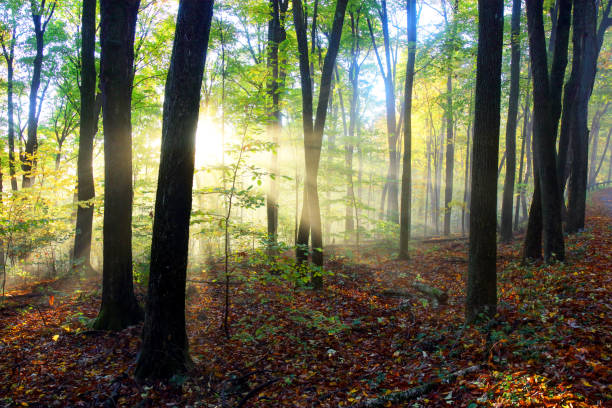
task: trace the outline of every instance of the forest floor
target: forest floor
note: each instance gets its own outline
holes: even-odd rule
[[[427,390],[402,405],[384,404],[380,406],[449,407],[573,407],[612,406],[612,189],[591,194],[586,231],[567,238],[568,262],[551,266],[520,264],[520,236],[511,244],[498,247],[499,315],[483,327],[464,326],[463,308],[468,246],[465,240],[419,245],[410,261],[396,261],[380,251],[362,254],[362,262],[338,257],[327,262],[326,289],[318,292],[260,280],[256,268],[234,272],[247,280],[232,286],[231,338],[227,340],[221,328],[223,308],[222,285],[200,284],[191,289],[187,312],[190,350],[197,367],[188,378],[174,378],[171,384],[138,384],[131,378],[140,343],[141,325],[116,333],[90,331],[87,324],[96,316],[100,300],[99,282],[48,281],[14,292],[0,308],[0,406],[53,407],[57,406],[152,407],[169,406],[238,407],[332,407],[359,406],[363,401],[428,384]],[[448,304],[436,305],[411,287],[418,280],[449,292]],[[402,289],[408,297],[387,296]],[[465,376],[451,374],[472,367]]]

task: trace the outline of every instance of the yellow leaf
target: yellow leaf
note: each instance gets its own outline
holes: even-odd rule
[[[589,383],[589,382],[584,379],[581,379],[581,381],[585,386],[589,387],[593,387],[593,385]]]
[[[59,335],[57,334],[52,337],[53,341],[57,341],[59,339]]]

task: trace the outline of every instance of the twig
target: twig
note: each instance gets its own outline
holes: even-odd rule
[[[48,326],[45,319],[40,310],[38,306],[39,305],[34,305],[36,308],[45,326]]]
[[[273,384],[279,380],[278,378],[274,378],[274,379],[268,381],[253,389],[238,403],[237,408],[241,408],[248,400],[258,394],[264,389]]]
[[[447,384],[454,381],[458,378],[467,374],[478,371],[481,368],[478,364],[455,372],[448,375],[440,381],[427,383],[423,385],[403,391],[391,393],[377,398],[367,400],[352,406],[354,408],[366,408],[383,407],[390,403],[392,404],[405,402],[426,394],[430,392],[441,384]]]

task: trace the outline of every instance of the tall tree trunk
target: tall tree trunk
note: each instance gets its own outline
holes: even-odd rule
[[[301,0],[292,0],[294,21],[298,43],[300,74],[302,90],[302,101],[306,175],[305,182],[303,205],[298,233],[297,246],[297,256],[299,264],[306,260],[309,237],[312,233],[312,261],[318,268],[323,265],[323,248],[321,225],[321,218],[317,185],[317,180],[321,151],[323,133],[331,88],[332,74],[339,48],[344,18],[348,0],[337,0],[329,45],[324,61],[321,80],[318,104],[314,124],[313,119],[312,88],[308,60],[308,48],[305,23]],[[321,275],[315,271],[312,276],[312,283],[315,288],[321,288],[323,284]]]
[[[278,230],[279,192],[279,181],[278,154],[281,126],[280,95],[280,90],[281,72],[279,60],[279,44],[285,40],[286,35],[281,16],[286,12],[288,1],[274,0],[270,0],[270,19],[268,25],[268,70],[270,71],[271,77],[267,85],[268,91],[268,96],[272,102],[269,113],[270,121],[268,125],[268,132],[271,136],[272,141],[275,145],[275,149],[272,153],[269,185],[267,197],[267,220],[268,242],[271,250],[270,254],[274,254],[277,241]]]
[[[470,145],[471,141],[472,125],[472,119],[473,115],[472,108],[473,104],[472,99],[472,95],[470,95],[470,100],[468,112],[469,117],[468,119],[469,121],[466,134],[466,141],[467,139],[466,148],[465,164],[464,181],[464,192],[462,209],[461,214],[461,222],[462,236],[465,236],[466,230],[466,218],[467,212],[466,210],[469,206],[469,186],[471,159],[472,155]]]
[[[399,193],[398,188],[399,168],[398,137],[396,124],[394,74],[395,70],[392,70],[389,28],[389,24],[386,0],[381,0],[381,9],[380,13],[383,35],[383,40],[385,63],[384,67],[377,46],[370,19],[368,23],[371,39],[385,87],[385,96],[387,135],[389,150],[389,164],[385,186],[383,190],[383,196],[381,202],[385,202],[385,192],[387,196],[386,200],[387,204],[386,219],[397,224],[399,220]]]
[[[574,51],[574,58],[580,58],[580,68],[578,76],[579,85],[573,110],[570,128],[573,156],[569,189],[567,231],[572,234],[584,228],[585,218],[588,169],[588,148],[589,132],[587,123],[588,115],[588,105],[595,78],[598,53],[597,25],[596,5],[594,0],[576,0],[574,11],[574,35],[573,39]]]
[[[529,37],[531,65],[533,77],[534,123],[534,142],[539,179],[542,214],[544,260],[548,262],[554,259],[563,261],[565,257],[564,241],[561,220],[561,199],[559,185],[557,181],[555,148],[556,136],[556,128],[554,120],[556,112],[554,93],[549,85],[551,82],[558,83],[554,78],[556,66],[554,57],[550,82],[548,77],[547,58],[543,21],[542,0],[529,0],[527,4],[527,10]],[[557,36],[561,36],[560,21]],[[534,193],[534,202],[537,197]]]
[[[152,241],[149,283],[142,346],[136,368],[136,377],[168,379],[177,374],[185,373],[192,364],[188,349],[188,341],[185,322],[185,292],[190,220],[195,153],[195,136],[198,120],[201,87],[213,11],[213,0],[180,0],[173,49],[165,90],[161,153]]]
[[[97,112],[95,104],[96,78],[95,57],[96,9],[96,0],[84,0],[82,13],[81,84],[80,90],[81,102],[79,150],[77,162],[77,196],[78,202],[75,237],[73,253],[73,265],[80,265],[86,270],[91,270],[91,247],[94,206],[92,201],[95,196],[95,192],[93,172],[93,143],[97,128]]]
[[[511,70],[509,104],[506,131],[506,170],[503,194],[501,222],[501,238],[502,242],[508,242],[512,240],[512,209],[514,194],[514,190],[516,166],[516,135],[520,82],[520,30],[521,0],[513,0],[512,16],[511,21]]]
[[[32,20],[34,25],[36,54],[33,63],[33,68],[30,88],[27,137],[24,159],[22,162],[22,168],[24,172],[22,183],[22,187],[30,187],[33,183],[34,176],[32,173],[36,166],[36,155],[38,147],[37,131],[38,129],[39,107],[38,94],[41,82],[42,65],[44,56],[44,37],[48,23],[52,17],[56,4],[55,0],[43,20],[43,15],[45,11],[45,0],[43,0],[39,5],[37,0],[30,0],[31,6]]]
[[[529,150],[529,146],[528,133],[530,118],[530,93],[529,91],[525,93],[525,103],[523,111],[523,123],[522,136],[521,157],[519,167],[519,178],[518,182],[520,186],[516,200],[514,226],[514,230],[517,231],[519,227],[519,216],[521,204],[525,199],[526,186],[528,182],[529,172],[529,159],[527,151]],[[528,82],[528,87],[531,81],[531,76],[529,73]],[[523,172],[525,166],[527,171]]]
[[[477,62],[472,175],[471,188],[472,192],[470,212],[479,215],[470,217],[468,274],[466,305],[466,321],[471,322],[477,320],[480,314],[495,316],[497,303],[496,280],[496,236],[497,184],[496,169],[498,161],[500,117],[501,78],[503,27],[503,0],[478,0],[479,16],[479,29]]]
[[[6,61],[7,67],[7,116],[9,157],[9,174],[11,182],[11,188],[14,192],[18,190],[17,180],[15,174],[15,146],[14,142],[15,138],[14,107],[13,95],[14,77],[14,51],[16,40],[16,27],[14,27],[11,33],[10,41],[7,48],[4,38],[0,38],[0,44],[2,48],[3,55]]]
[[[564,181],[557,176],[550,175],[547,180],[542,180],[542,170],[548,174],[551,170],[546,167],[553,164],[557,170],[560,159],[555,153],[558,124],[561,113],[561,104],[562,88],[567,62],[567,54],[572,4],[572,0],[560,0],[559,4],[552,64],[549,78],[548,73],[546,47],[542,45],[541,56],[531,49],[532,41],[540,46],[539,42],[545,42],[544,36],[542,4],[540,0],[530,0],[528,4],[533,12],[539,12],[537,16],[532,16],[533,27],[538,38],[534,39],[529,35],[530,43],[531,69],[533,77],[534,109],[533,120],[534,156],[534,192],[527,229],[524,252],[524,257],[536,259],[541,257],[541,234],[544,233],[544,257],[547,262],[554,251],[557,257],[564,256],[557,252],[564,246],[561,226],[556,225],[556,207],[555,200],[559,201],[560,208],[562,208],[562,196],[561,186]],[[546,74],[548,89],[544,91],[543,84],[537,82],[535,71],[542,75]],[[560,194],[544,198],[550,191],[554,183],[559,186]],[[543,98],[548,106],[537,106],[536,101],[536,92]],[[543,151],[538,148],[542,135],[545,139],[545,147]],[[534,53],[536,58],[545,67],[534,67]],[[546,161],[541,157],[536,158],[542,153],[547,156]],[[549,217],[548,221],[541,219],[542,216]],[[559,140],[560,150],[564,140]],[[546,168],[539,169],[539,164]],[[542,207],[541,211],[533,208]],[[528,26],[528,31],[533,29]],[[563,105],[565,110],[565,100]],[[543,131],[551,133],[541,133]]]
[[[407,0],[407,23],[408,57],[406,69],[406,75],[404,96],[405,100],[404,129],[404,144],[401,197],[400,243],[399,256],[402,259],[409,259],[409,243],[411,232],[411,213],[412,185],[411,181],[412,175],[411,157],[412,147],[412,97],[414,78],[417,34],[416,29],[416,0]]]
[[[140,0],[100,0],[101,28],[101,42],[100,85],[103,96],[103,112],[105,175],[103,235],[103,283],[102,302],[99,314],[94,325],[95,329],[120,330],[141,320],[142,312],[136,300],[133,289],[132,268],[132,203],[133,199],[132,174],[131,98],[133,82],[134,39],[137,16]]]

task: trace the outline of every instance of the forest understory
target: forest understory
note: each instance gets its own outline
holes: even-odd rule
[[[506,407],[516,406],[577,407],[608,406],[612,396],[612,276],[612,189],[592,193],[587,214],[587,231],[567,237],[568,262],[554,265],[522,265],[520,261],[521,235],[510,244],[498,247],[499,314],[480,328],[464,325],[464,293],[467,265],[467,240],[423,244],[413,249],[411,261],[394,261],[388,252],[363,249],[360,260],[337,256],[325,262],[331,274],[321,292],[255,280],[259,270],[254,267],[235,271],[231,288],[230,340],[223,333],[223,286],[216,283],[189,283],[187,316],[190,350],[196,366],[189,377],[174,377],[169,383],[136,383],[132,375],[141,340],[141,324],[116,333],[90,330],[88,325],[100,309],[100,279],[77,282],[64,278],[9,292],[7,300],[0,308],[0,406],[151,407],[171,406],[236,407],[248,406],[269,407],[408,406],[421,407]],[[448,302],[437,305],[412,287],[416,280],[448,292]],[[380,406],[366,401],[422,386],[413,397],[395,405],[379,399]],[[189,277],[193,280],[208,280],[211,276]],[[146,290],[136,287],[141,301]]]

